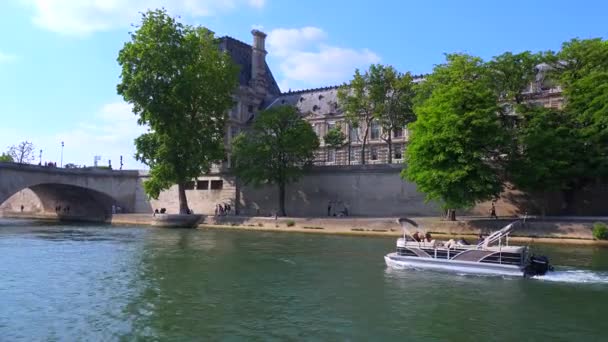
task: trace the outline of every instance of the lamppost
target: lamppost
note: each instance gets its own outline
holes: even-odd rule
[[[62,140],[61,145],[61,158],[60,167],[62,167],[63,163],[63,153],[64,143]]]
[[[40,148],[39,159],[39,165],[43,165],[41,163],[42,158],[42,154],[43,150],[41,149]]]

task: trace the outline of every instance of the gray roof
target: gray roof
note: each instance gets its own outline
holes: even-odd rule
[[[252,46],[228,36],[220,37],[220,49],[223,51],[227,51],[235,63],[240,66],[239,81],[240,85],[244,86],[248,86],[252,77]],[[266,63],[266,78],[267,90],[270,95],[277,96],[281,93],[277,83],[275,80],[271,71]]]
[[[288,105],[295,106],[303,114],[310,114],[314,116],[321,116],[341,114],[342,112],[337,103],[337,98],[338,86],[333,86],[324,88],[310,89],[299,91],[284,93],[272,100],[266,108],[269,108],[284,105]]]
[[[267,108],[284,105],[289,105],[297,107],[300,112],[305,115],[310,114],[313,116],[318,116],[337,115],[342,114],[342,110],[338,105],[337,93],[340,86],[330,86],[321,88],[309,89],[284,93],[277,97],[267,102],[265,108]],[[414,75],[414,82],[418,82],[424,79],[425,75]]]

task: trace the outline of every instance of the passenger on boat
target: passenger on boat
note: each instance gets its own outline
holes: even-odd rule
[[[432,239],[430,232],[427,232],[425,235],[426,242],[430,242],[429,243],[433,240]]]
[[[456,241],[453,239],[451,239],[444,244],[444,247],[449,249],[451,248],[455,248],[456,246],[460,246],[469,245],[469,243],[465,240],[462,238],[461,238],[457,241]]]
[[[421,242],[421,239],[418,231],[417,231],[411,236],[413,237],[415,241],[420,242]]]
[[[464,238],[460,238],[457,242],[458,245],[470,245]]]
[[[447,241],[444,245],[444,247],[448,249],[452,248],[456,246],[456,243],[454,239],[451,239]]]
[[[477,243],[478,244],[482,243],[485,239],[484,240],[483,234],[479,234],[479,237]]]

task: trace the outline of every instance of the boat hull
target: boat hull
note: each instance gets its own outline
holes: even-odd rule
[[[391,253],[385,256],[385,261],[388,267],[401,269],[405,268],[424,269],[429,269],[462,273],[493,275],[520,276],[524,276],[524,270],[523,266],[463,261],[405,256],[398,255],[397,253]]]

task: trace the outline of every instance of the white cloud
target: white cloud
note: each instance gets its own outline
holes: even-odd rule
[[[7,63],[15,61],[17,58],[17,56],[16,55],[4,53],[0,51],[0,63]]]
[[[290,86],[297,87],[314,87],[338,84],[349,80],[356,68],[366,69],[370,64],[379,62],[381,57],[368,49],[356,49],[334,46],[326,43],[328,36],[324,30],[316,27],[304,27],[297,29],[289,29],[281,28],[270,31],[267,41],[269,54],[269,59],[275,59],[279,67],[281,80],[279,82],[281,89],[285,92]]]
[[[251,7],[258,8],[262,8],[265,6],[266,2],[266,0],[248,0],[248,2]]]
[[[295,52],[308,48],[327,38],[327,34],[322,29],[314,27],[304,27],[299,29],[289,29],[281,28],[272,30],[269,34],[267,40],[268,48],[273,55],[283,57]]]
[[[96,32],[126,27],[139,20],[140,12],[150,9],[164,7],[173,15],[178,15],[189,18],[213,15],[245,6],[256,8],[262,8],[265,4],[265,0],[173,0],[169,1],[163,0],[21,0],[34,10],[33,23],[45,29],[62,34],[73,35],[86,35]]]

